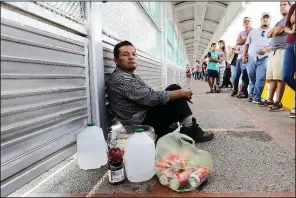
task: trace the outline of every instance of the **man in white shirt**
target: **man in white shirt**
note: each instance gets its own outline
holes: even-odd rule
[[[267,47],[270,45],[271,39],[267,37],[267,34],[270,29],[270,23],[271,19],[269,13],[262,13],[261,22],[261,27],[253,29],[249,34],[246,41],[243,53],[242,62],[248,65],[246,66],[250,82],[249,86],[250,88],[249,102],[254,102],[252,103],[258,104],[261,100],[261,94],[262,94],[266,79],[266,75],[267,63],[269,53],[267,51]]]

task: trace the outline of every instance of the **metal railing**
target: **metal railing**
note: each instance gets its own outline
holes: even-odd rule
[[[64,17],[73,21],[77,22],[77,23],[85,25],[85,2],[76,1],[66,2],[40,2],[34,1],[34,3],[42,7],[51,11]]]

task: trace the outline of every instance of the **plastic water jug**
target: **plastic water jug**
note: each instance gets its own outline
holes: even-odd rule
[[[129,137],[126,144],[124,148],[125,152],[124,156],[125,168],[127,177],[130,182],[141,182],[149,180],[154,176],[156,172],[155,167],[155,145],[153,140],[146,134],[142,128],[137,128],[135,134]]]
[[[84,170],[95,169],[99,168],[107,164],[107,146],[106,142],[104,138],[103,132],[101,128],[94,126],[94,123],[90,123],[87,128],[78,135],[77,140],[77,150],[78,164],[80,168]]]

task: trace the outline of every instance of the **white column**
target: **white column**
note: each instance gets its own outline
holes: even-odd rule
[[[88,24],[89,37],[90,41],[89,46],[89,64],[90,72],[89,70],[90,78],[90,82],[91,104],[91,109],[92,121],[94,121],[96,126],[102,127],[106,135],[106,126],[107,122],[106,117],[105,92],[104,67],[103,57],[102,34],[102,24],[101,20],[102,16],[101,17],[102,2],[86,2],[86,9]]]
[[[162,33],[161,42],[161,52],[162,70],[162,86],[164,90],[168,85],[167,84],[167,27],[166,13],[167,11],[166,6],[166,2],[160,2],[161,12],[161,22],[162,30],[161,35]]]

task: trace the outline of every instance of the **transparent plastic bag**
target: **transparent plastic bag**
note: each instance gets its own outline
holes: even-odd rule
[[[180,133],[180,127],[173,132],[166,135],[160,138],[157,143],[156,150],[156,173],[160,183],[165,186],[177,192],[186,192],[195,190],[208,178],[212,171],[212,162],[211,155],[207,151],[201,150],[195,147],[195,143],[193,139],[185,135]]]

